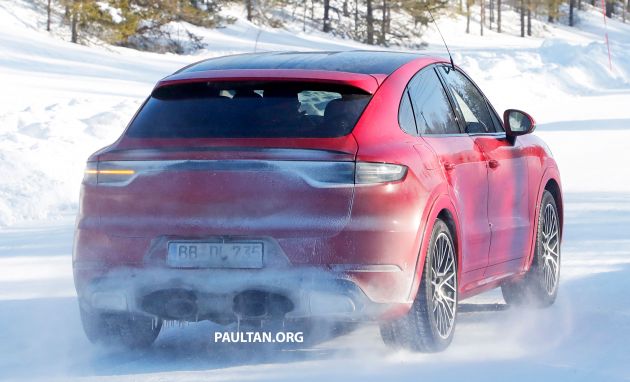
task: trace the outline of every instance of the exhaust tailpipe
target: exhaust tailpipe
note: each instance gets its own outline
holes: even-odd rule
[[[282,319],[284,315],[294,309],[294,305],[291,300],[284,296],[279,294],[256,290],[250,290],[239,293],[235,296],[233,302],[233,311],[235,315],[243,319]]]
[[[144,297],[142,301],[142,306],[143,310],[164,319],[192,321],[196,320],[198,311],[197,299],[194,293],[190,291],[181,289],[171,289],[154,292]]]

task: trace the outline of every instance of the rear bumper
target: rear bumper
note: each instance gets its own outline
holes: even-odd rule
[[[184,284],[188,277],[194,278],[199,273],[207,272],[205,280],[194,285],[201,289],[209,287],[219,292],[230,286],[230,280],[220,284],[213,283],[214,276],[222,274],[223,270],[174,270],[166,264],[168,242],[174,240],[237,240],[244,239],[264,242],[264,268],[252,271],[251,277],[243,270],[228,270],[227,279],[232,278],[257,280],[256,275],[265,274],[261,283],[272,287],[285,281],[307,277],[325,284],[342,280],[352,283],[368,301],[378,304],[391,304],[406,303],[413,300],[411,289],[414,278],[419,244],[417,234],[410,229],[403,231],[391,229],[380,219],[372,224],[380,227],[360,225],[348,227],[337,235],[328,237],[314,236],[272,237],[268,235],[231,235],[227,236],[182,232],[175,235],[161,235],[145,237],[126,237],[105,232],[98,225],[90,226],[88,220],[83,220],[76,231],[74,253],[76,287],[79,294],[88,289],[95,279],[116,276],[117,269],[135,269],[137,273],[144,274],[164,272],[171,279],[181,278]],[[150,286],[152,282],[163,283],[161,276],[144,276],[142,284]],[[286,288],[301,288],[303,283],[291,282]],[[252,285],[242,285],[242,289]]]
[[[348,275],[310,267],[249,270],[231,269],[175,269],[155,267],[145,268],[119,268],[105,272],[91,264],[74,263],[75,280],[90,280],[77,288],[81,307],[104,311],[123,311],[174,320],[189,321],[212,320],[218,322],[230,322],[239,319],[277,319],[324,318],[345,321],[381,320],[404,313],[409,309],[411,303],[401,302],[378,303],[369,299],[359,286]]]
[[[82,304],[95,305],[95,299],[104,301],[102,308],[109,306],[136,312],[148,312],[143,302],[147,295],[163,291],[197,300],[208,317],[233,318],[234,299],[241,293],[252,290],[284,296],[293,305],[287,317],[327,316],[343,319],[385,319],[405,314],[416,295],[412,288],[421,259],[418,255],[423,228],[421,224],[424,202],[416,196],[425,195],[406,181],[375,186],[351,188],[354,195],[351,208],[347,205],[343,221],[332,219],[330,214],[318,214],[320,210],[328,211],[335,198],[319,198],[305,210],[299,199],[281,207],[287,214],[243,208],[229,219],[231,209],[240,204],[225,201],[219,205],[225,219],[215,219],[216,214],[204,213],[205,219],[175,218],[181,215],[189,216],[168,203],[163,203],[162,209],[173,208],[171,212],[137,215],[131,212],[102,216],[93,208],[106,209],[102,203],[86,203],[85,196],[96,191],[85,192],[75,238],[74,258],[76,287]],[[256,270],[216,269],[178,270],[166,266],[168,242],[175,240],[241,240],[264,241],[264,267]],[[257,199],[259,204],[266,205],[263,192]],[[109,189],[105,194],[114,199]],[[155,305],[164,305],[158,298]],[[154,295],[164,297],[166,292]],[[298,194],[306,200],[308,195]],[[193,206],[199,210],[203,204]],[[341,211],[338,205],[333,211]]]

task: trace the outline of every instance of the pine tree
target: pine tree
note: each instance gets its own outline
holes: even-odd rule
[[[419,24],[426,26],[430,22],[429,11],[435,15],[439,11],[448,5],[448,0],[426,0],[422,1],[412,0],[402,0],[399,5],[400,9],[406,11],[414,20],[415,24],[421,23]],[[470,2],[475,0],[466,0]]]
[[[605,13],[606,17],[611,18],[614,12],[614,2],[610,0],[606,0],[605,3]]]
[[[558,18],[560,13],[559,8],[562,0],[546,0],[547,8],[547,10],[548,22],[553,23]]]
[[[66,7],[66,18],[70,21],[71,35],[71,42],[75,43],[79,42],[81,33],[86,33],[92,35],[97,35],[105,28],[109,28],[112,24],[111,15],[101,8],[96,0],[62,0],[62,4]]]

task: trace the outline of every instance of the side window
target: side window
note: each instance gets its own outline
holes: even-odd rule
[[[494,122],[495,126],[495,130],[498,132],[504,132],[505,130],[503,126],[503,123],[501,119],[496,113],[491,111],[492,118]]]
[[[417,131],[415,119],[409,96],[408,92],[405,88],[401,101],[399,109],[399,124],[402,130],[407,133],[413,135],[417,135]]]
[[[492,117],[491,112],[483,96],[473,83],[460,72],[449,67],[441,66],[440,70],[463,116],[465,121],[467,133],[490,133],[498,131],[495,126],[495,122]]]
[[[435,71],[432,68],[423,70],[417,74],[411,81],[409,85],[409,92],[415,117],[418,133],[422,135],[445,134],[455,134],[460,132],[454,115],[446,93]]]

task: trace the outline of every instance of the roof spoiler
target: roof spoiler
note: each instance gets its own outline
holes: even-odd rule
[[[347,72],[314,70],[292,69],[235,69],[233,70],[214,70],[176,73],[161,80],[156,84],[154,90],[166,86],[178,84],[202,82],[222,82],[245,81],[270,81],[326,83],[349,86],[360,89],[372,95],[378,88],[383,79],[373,75]]]

